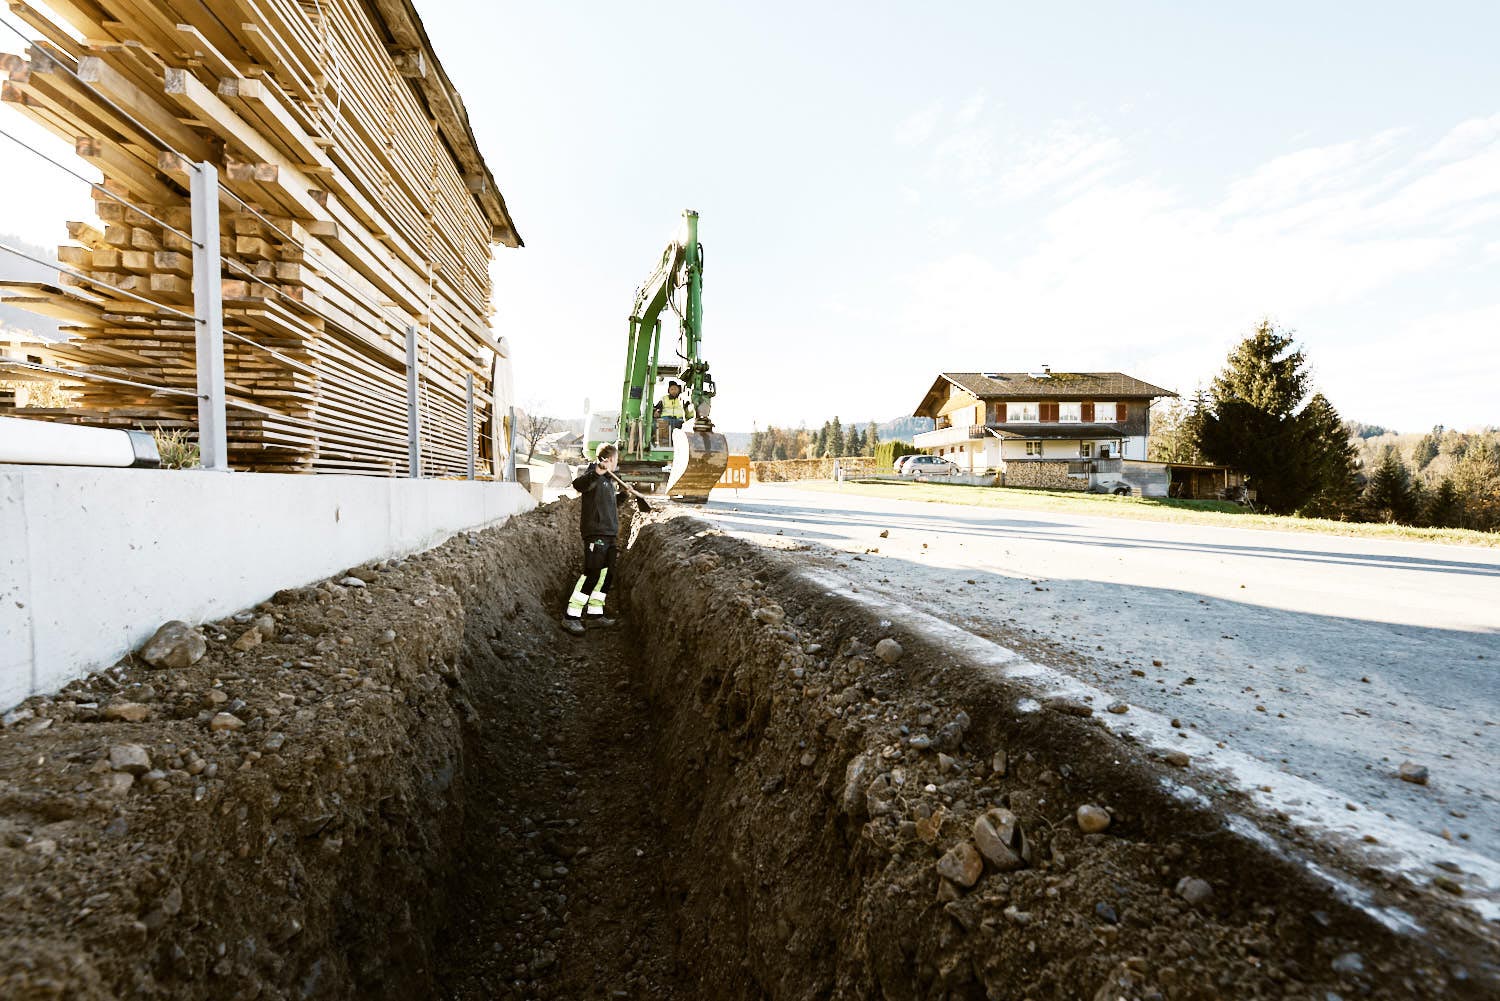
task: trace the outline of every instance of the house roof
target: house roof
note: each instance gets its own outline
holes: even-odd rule
[[[955,388],[983,400],[1116,399],[1174,397],[1178,394],[1118,372],[1095,372],[1079,373],[1055,372],[1039,378],[1024,372],[941,372],[915,411],[913,416],[934,416]]]

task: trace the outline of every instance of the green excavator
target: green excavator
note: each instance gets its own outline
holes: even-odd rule
[[[707,363],[701,356],[703,248],[698,239],[698,213],[687,209],[681,227],[665,249],[655,270],[637,290],[631,313],[620,410],[588,414],[584,437],[590,457],[604,441],[620,447],[619,477],[636,488],[688,503],[703,504],[729,464],[726,436],[716,433],[709,414],[716,388]],[[655,415],[658,389],[668,379],[681,382],[693,414],[680,428]],[[677,316],[679,335],[672,357],[661,358],[662,319],[668,308]]]

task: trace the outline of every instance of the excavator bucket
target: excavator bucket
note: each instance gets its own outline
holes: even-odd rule
[[[706,503],[711,489],[717,484],[728,465],[729,449],[725,435],[709,431],[697,431],[684,426],[673,431],[673,460],[665,487],[667,496],[680,502],[698,504]]]

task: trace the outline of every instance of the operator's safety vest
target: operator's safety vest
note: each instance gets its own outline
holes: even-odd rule
[[[669,395],[659,400],[660,418],[669,418],[686,419],[684,396],[679,395],[675,399]]]

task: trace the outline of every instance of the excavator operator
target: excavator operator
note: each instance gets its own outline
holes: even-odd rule
[[[667,396],[657,401],[653,409],[653,417],[666,420],[671,429],[675,430],[683,426],[685,420],[693,416],[691,402],[682,396],[682,385],[674,380],[668,382]]]

